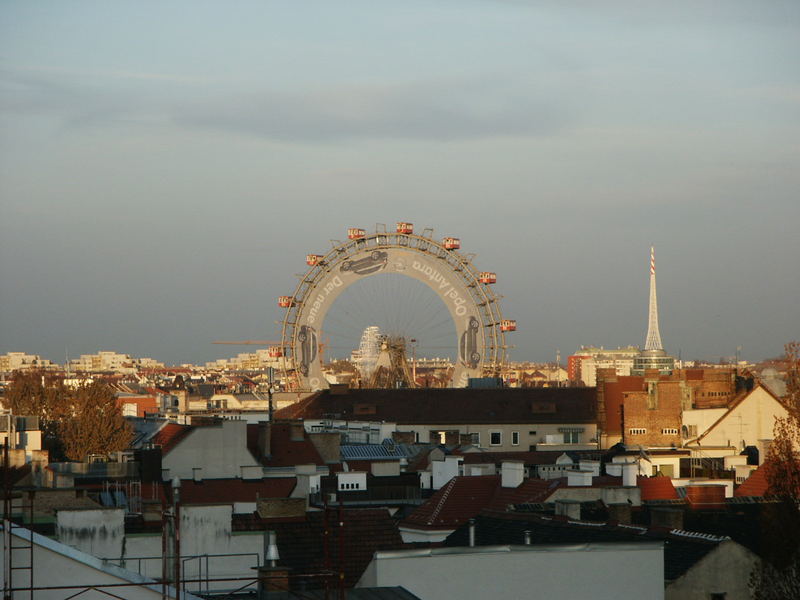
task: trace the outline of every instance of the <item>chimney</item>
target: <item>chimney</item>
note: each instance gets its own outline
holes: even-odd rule
[[[297,422],[290,422],[290,441],[295,442],[302,442],[305,438],[303,421]]]
[[[626,462],[622,464],[622,472],[623,486],[628,487],[635,487],[637,484],[638,464],[635,462]]]
[[[501,484],[503,488],[516,488],[523,483],[525,471],[524,463],[520,461],[503,461],[501,464]]]
[[[273,568],[277,566],[277,561],[280,557],[277,545],[277,536],[273,531],[265,530],[264,533],[264,565]]]
[[[571,487],[581,486],[582,487],[591,487],[592,485],[593,471],[589,470],[569,470],[567,473],[567,485]]]
[[[264,421],[258,421],[258,451],[261,456],[265,458],[271,458],[271,423]]]
[[[600,476],[600,460],[579,460],[579,470],[591,471],[594,478]]]

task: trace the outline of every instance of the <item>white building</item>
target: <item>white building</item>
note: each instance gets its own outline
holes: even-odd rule
[[[57,366],[49,360],[42,358],[38,355],[27,354],[22,352],[10,352],[0,357],[0,372],[5,373],[10,373],[17,370],[40,369],[42,368],[47,369],[55,368]]]
[[[614,349],[609,349],[584,346],[575,354],[580,360],[580,378],[586,386],[592,387],[596,385],[596,369],[615,368],[617,375],[629,376],[633,367],[634,360],[640,353],[639,348],[634,346]]]
[[[12,554],[10,563],[12,571],[0,573],[0,583],[5,587],[23,588],[13,593],[10,598],[18,599],[34,597],[23,589],[31,585],[31,577],[36,588],[59,587],[61,589],[36,589],[35,596],[36,600],[59,600],[69,597],[78,597],[84,600],[107,600],[112,597],[134,600],[163,600],[162,586],[154,580],[161,577],[160,568],[148,577],[108,562],[97,556],[83,550],[32,532],[22,527],[13,527],[9,540]],[[201,600],[199,596],[182,591],[181,600]],[[160,533],[150,552],[161,553]],[[174,588],[166,586],[166,598],[172,599],[176,597]],[[85,520],[91,519],[99,511],[81,511]],[[0,546],[0,559],[6,564],[5,548]],[[26,568],[33,558],[33,569]],[[120,509],[120,525],[123,516]]]
[[[566,598],[573,600],[602,600],[639,599],[658,600],[664,598],[664,569],[663,546],[661,542],[643,543],[601,543],[562,545],[453,547],[376,552],[373,558],[356,587],[402,586],[423,600],[461,600],[468,598]]]

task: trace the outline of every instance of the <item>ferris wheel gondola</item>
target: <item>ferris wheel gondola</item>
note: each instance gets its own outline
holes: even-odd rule
[[[452,344],[456,358],[451,384],[455,387],[465,387],[471,377],[497,376],[506,359],[505,333],[516,329],[516,322],[502,318],[499,297],[492,292],[491,284],[496,282],[496,273],[478,271],[472,264],[471,255],[460,254],[460,239],[446,236],[441,242],[433,239],[433,229],[425,229],[421,235],[415,235],[412,223],[398,221],[394,232],[382,227],[371,235],[361,228],[348,228],[346,242],[336,242],[327,254],[308,254],[305,259],[309,269],[302,277],[293,295],[279,297],[279,305],[286,309],[282,325],[282,345],[288,357],[284,378],[293,388],[315,390],[329,387],[322,371],[321,352],[317,351],[317,338],[323,330],[326,316],[336,300],[347,288],[374,275],[395,274],[417,280],[432,290],[447,312],[457,334]],[[502,326],[513,322],[513,327]]]

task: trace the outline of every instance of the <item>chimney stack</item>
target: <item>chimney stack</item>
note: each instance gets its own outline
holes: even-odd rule
[[[501,484],[503,488],[516,488],[523,483],[525,472],[524,462],[519,461],[503,461],[501,464]]]
[[[267,458],[271,458],[271,432],[272,424],[266,421],[258,421],[258,450],[262,457]]]
[[[638,465],[636,462],[626,462],[622,464],[622,472],[623,486],[628,487],[634,487],[637,485]]]

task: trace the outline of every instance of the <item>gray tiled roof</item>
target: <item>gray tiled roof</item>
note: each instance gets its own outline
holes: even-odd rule
[[[408,458],[417,454],[418,450],[406,444],[344,444],[340,446],[342,460],[396,459]]]

